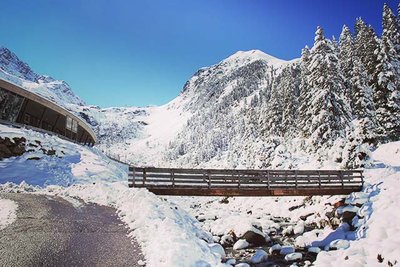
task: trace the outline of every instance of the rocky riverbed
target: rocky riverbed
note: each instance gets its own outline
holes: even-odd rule
[[[203,229],[211,233],[216,244],[214,248],[216,253],[221,254],[222,260],[227,267],[232,266],[244,267],[249,266],[261,267],[268,266],[309,266],[315,261],[319,252],[347,248],[352,240],[362,237],[364,233],[363,224],[367,218],[369,193],[357,192],[348,196],[279,198],[264,200],[265,206],[260,205],[260,200],[254,200],[253,208],[249,209],[248,202],[243,206],[239,203],[251,201],[253,199],[228,198],[212,199],[208,201],[196,202],[192,200],[191,204],[187,207],[198,220]],[[290,216],[276,216],[275,214],[282,215],[286,213]],[[316,205],[319,209],[315,210]]]

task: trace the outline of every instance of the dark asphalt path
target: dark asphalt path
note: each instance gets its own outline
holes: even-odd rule
[[[10,199],[18,202],[17,220],[4,229],[0,231],[0,266],[139,266],[138,261],[143,259],[138,244],[127,237],[127,230],[118,217],[114,209],[93,204],[85,204],[77,209],[70,202],[58,197],[17,193],[0,193],[1,198]]]

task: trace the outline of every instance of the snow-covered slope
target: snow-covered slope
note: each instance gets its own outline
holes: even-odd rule
[[[167,202],[144,189],[130,189],[127,184],[127,167],[109,159],[97,149],[83,146],[66,141],[57,137],[25,129],[21,129],[0,125],[0,138],[25,138],[26,153],[21,156],[4,159],[0,161],[0,192],[33,193],[56,195],[63,197],[69,201],[76,202],[76,197],[88,202],[92,202],[117,208],[119,215],[131,230],[131,236],[136,238],[140,243],[146,259],[146,266],[152,267],[163,266],[217,266],[221,261],[221,255],[213,254],[211,249],[212,241],[211,235],[201,229],[197,221],[180,208],[172,206]],[[5,227],[16,219],[15,211],[17,207],[12,201],[0,199],[0,230]]]
[[[26,137],[26,148],[32,150],[21,156],[2,160],[0,166],[0,191],[48,194],[60,196],[72,201],[77,197],[89,202],[93,202],[117,208],[121,218],[132,230],[132,236],[138,239],[146,258],[146,266],[227,266],[220,263],[223,257],[214,248],[222,249],[215,243],[220,235],[233,231],[240,233],[255,225],[262,228],[267,237],[277,228],[288,231],[289,227],[295,226],[290,231],[298,231],[295,240],[286,239],[282,242],[294,242],[298,249],[302,251],[313,245],[314,252],[319,245],[315,266],[377,266],[381,260],[386,264],[394,264],[399,261],[399,216],[397,210],[400,203],[400,196],[397,191],[399,180],[400,142],[394,142],[380,146],[372,155],[374,167],[365,171],[365,186],[362,192],[346,196],[346,208],[357,214],[351,222],[353,229],[344,223],[334,231],[329,223],[332,219],[333,204],[341,200],[341,196],[287,197],[255,198],[241,197],[225,199],[217,198],[176,197],[160,198],[143,189],[128,189],[126,179],[126,167],[110,160],[95,148],[83,147],[58,138],[24,129],[19,129],[1,126],[0,137]],[[15,219],[15,206],[0,199],[0,210],[6,204],[7,210],[7,225]],[[280,224],[272,220],[278,217],[288,219]],[[69,183],[73,184],[68,187],[60,187]],[[44,152],[54,150],[54,154]],[[340,246],[337,251],[333,246]],[[46,186],[41,188],[32,185]]]
[[[173,166],[196,165],[195,161],[188,163],[171,160],[171,150],[177,149],[174,145],[175,141],[180,139],[180,135],[184,134],[183,129],[188,127],[188,121],[199,123],[206,116],[226,107],[227,101],[235,102],[235,108],[223,112],[231,118],[239,115],[238,113],[246,98],[250,99],[268,86],[279,72],[290,63],[273,57],[257,50],[244,52],[239,52],[212,66],[203,68],[196,72],[185,85],[180,95],[170,102],[162,106],[138,108],[134,107],[108,108],[103,109],[93,106],[84,106],[74,107],[74,111],[92,125],[98,136],[99,142],[97,146],[111,156],[137,165],[156,166]],[[199,131],[197,135],[204,135],[204,131]]]

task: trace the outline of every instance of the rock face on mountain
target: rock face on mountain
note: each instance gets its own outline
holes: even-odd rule
[[[30,68],[28,64],[20,60],[15,54],[5,47],[0,47],[0,78],[9,81],[59,104],[64,107],[69,108],[70,105],[85,105],[84,101],[74,94],[69,85],[64,81],[54,79],[51,77],[37,74]]]

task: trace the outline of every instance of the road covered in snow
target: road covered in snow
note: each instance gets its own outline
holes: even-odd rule
[[[85,204],[81,201],[74,199],[67,202],[64,198],[41,195],[21,193],[0,193],[1,199],[9,199],[18,203],[17,220],[0,231],[0,266],[7,266],[138,266],[143,260],[138,244],[127,236],[127,230],[123,225],[113,208],[92,204]]]

